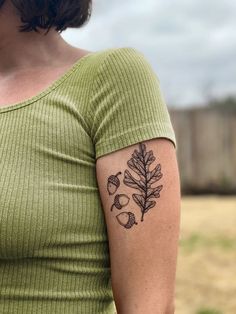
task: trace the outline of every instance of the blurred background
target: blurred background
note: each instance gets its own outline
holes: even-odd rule
[[[236,1],[228,0],[121,0],[94,0],[91,20],[80,29],[68,29],[62,33],[63,38],[73,45],[86,50],[94,51],[115,47],[133,47],[143,52],[155,71],[160,81],[162,91],[168,107],[178,143],[177,154],[181,177],[182,199],[182,212],[176,287],[176,314],[236,314],[236,308]]]

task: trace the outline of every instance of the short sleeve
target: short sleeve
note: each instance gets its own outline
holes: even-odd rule
[[[89,107],[89,113],[92,121],[91,130],[91,134],[95,149],[96,159],[101,156],[145,140],[162,137],[171,140],[177,150],[176,139],[168,110],[163,96],[160,89],[159,79],[152,68],[150,64],[142,53],[136,49],[131,47],[112,48],[106,55],[98,67],[96,75],[94,79]]]

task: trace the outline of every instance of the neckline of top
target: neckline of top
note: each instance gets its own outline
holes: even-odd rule
[[[25,106],[31,104],[40,99],[55,89],[71,75],[82,63],[84,61],[90,56],[96,53],[96,51],[92,51],[81,57],[76,61],[73,63],[71,67],[58,78],[55,80],[47,87],[43,90],[37,94],[29,98],[19,102],[4,106],[0,106],[0,114],[4,112],[11,111]]]

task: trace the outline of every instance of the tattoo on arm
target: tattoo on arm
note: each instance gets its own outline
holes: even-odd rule
[[[123,194],[117,194],[114,199],[114,202],[112,206],[111,207],[111,212],[114,206],[118,209],[120,209],[128,204],[130,199],[127,195]]]
[[[115,193],[119,187],[120,185],[120,181],[118,177],[118,175],[122,174],[123,173],[119,172],[115,175],[113,175],[109,176],[107,184],[107,188],[109,195],[111,195]]]
[[[153,151],[146,152],[146,148],[145,144],[139,143],[139,153],[136,149],[131,158],[127,163],[130,168],[140,176],[140,180],[136,180],[128,170],[125,170],[123,183],[128,186],[139,190],[142,194],[132,194],[133,199],[141,209],[142,216],[141,217],[141,221],[143,221],[144,214],[147,213],[148,210],[156,205],[156,201],[150,201],[151,198],[160,198],[160,192],[163,187],[162,185],[152,188],[152,184],[161,179],[162,175],[161,170],[161,166],[159,163],[151,172],[149,169],[150,165],[157,159],[153,155]]]
[[[142,143],[139,143],[139,152],[135,149],[127,163],[128,167],[132,170],[139,175],[140,179],[138,180],[131,174],[129,170],[125,169],[123,183],[129,187],[137,190],[141,193],[137,194],[137,193],[132,194],[132,198],[139,207],[141,211],[141,222],[144,221],[144,215],[152,208],[156,205],[156,201],[150,199],[161,197],[160,196],[160,192],[164,185],[159,185],[156,187],[152,187],[152,184],[160,180],[163,175],[161,171],[161,165],[159,164],[156,165],[153,170],[150,170],[150,166],[156,159],[153,155],[153,151],[151,150],[147,152],[146,149],[146,145]],[[116,216],[118,223],[129,230],[134,224],[138,224],[136,221],[134,213],[127,211],[119,214]],[[117,190],[120,186],[120,181],[118,175],[123,174],[119,172],[115,175],[109,176],[107,183],[107,188],[109,195],[115,194]],[[129,204],[130,198],[125,194],[116,194],[113,203],[111,207],[111,212],[114,206],[118,211]]]
[[[137,225],[138,224],[135,220],[135,215],[131,212],[123,212],[121,213],[116,216],[117,220],[119,223],[121,225],[128,229],[129,229],[135,224]]]

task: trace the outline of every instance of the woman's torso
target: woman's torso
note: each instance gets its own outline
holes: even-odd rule
[[[115,313],[110,277],[110,264],[107,231],[96,179],[94,147],[90,135],[90,130],[86,122],[86,105],[90,98],[91,88],[97,65],[103,57],[104,52],[96,52],[83,58],[53,83],[35,96],[6,107],[7,99],[3,100],[4,106],[0,107],[0,271],[0,313],[43,313],[58,314]],[[22,99],[18,96],[14,99]]]

